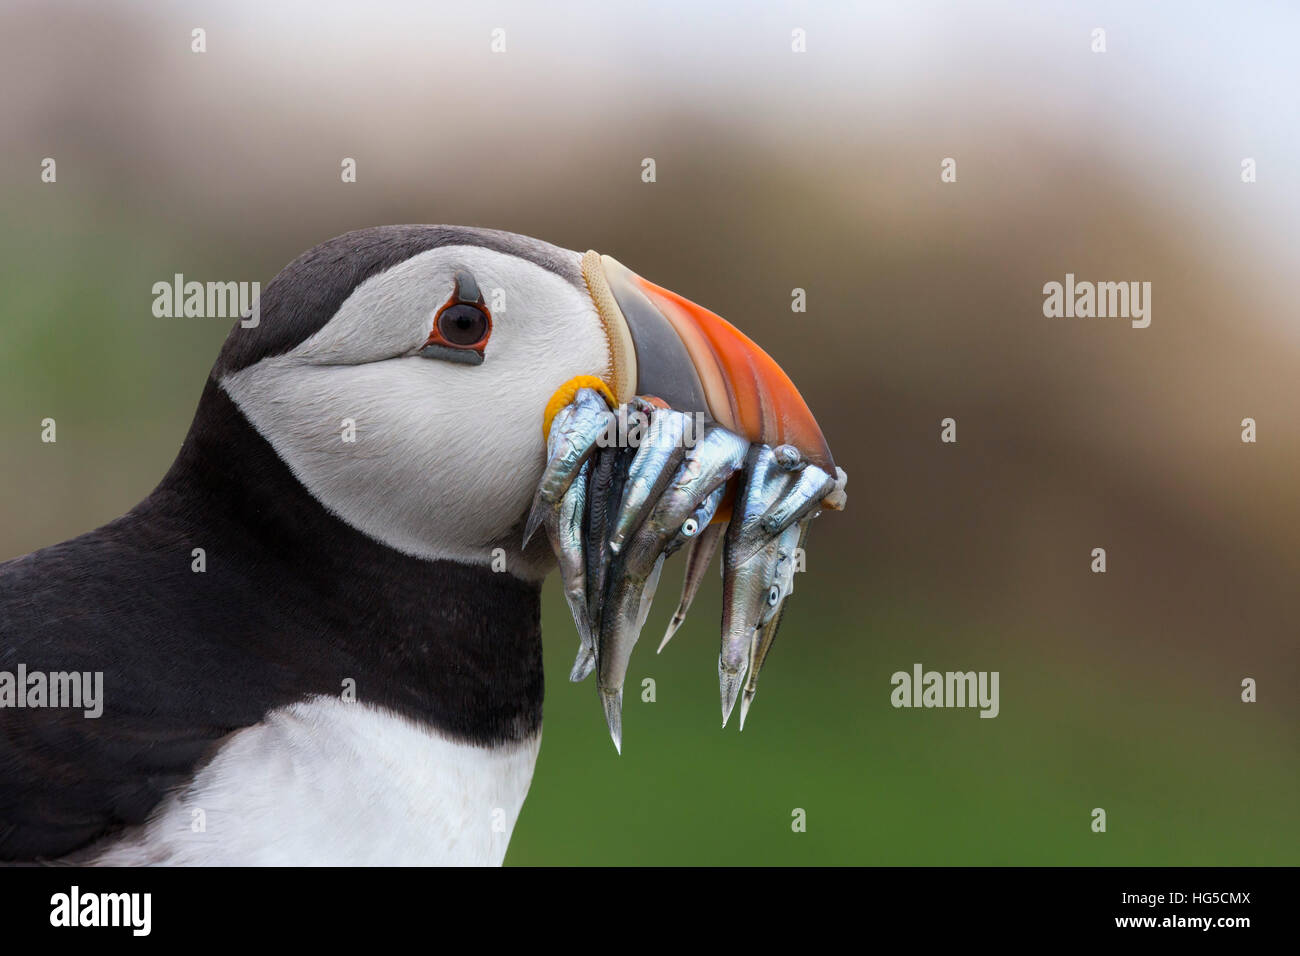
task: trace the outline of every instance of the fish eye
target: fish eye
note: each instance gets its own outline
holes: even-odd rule
[[[802,461],[802,456],[798,449],[791,445],[783,444],[773,450],[774,456],[778,464],[783,470],[790,471],[798,467]]]
[[[440,334],[447,344],[460,347],[471,347],[483,341],[487,336],[489,329],[488,317],[476,306],[459,303],[443,309],[438,316],[437,327]]]
[[[688,537],[690,537],[694,535],[698,529],[698,522],[693,517],[686,520],[681,529],[682,534]]]
[[[768,602],[769,606],[774,607],[777,605],[780,599],[780,588],[775,585],[770,587],[768,594]]]

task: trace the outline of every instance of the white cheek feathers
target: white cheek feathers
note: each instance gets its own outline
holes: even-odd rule
[[[578,375],[607,375],[611,359],[603,326],[589,295],[560,276],[527,260],[475,246],[450,246],[424,252],[360,284],[323,328],[292,350],[226,376],[219,383],[303,485],[326,508],[354,528],[395,549],[417,557],[490,565],[498,546],[518,557],[518,534],[546,457],[540,422],[548,399],[562,383]],[[428,337],[434,311],[448,298],[456,268],[471,271],[488,297],[502,289],[505,306],[493,312],[493,330],[482,365],[472,366],[414,355]],[[509,569],[526,577],[541,577],[548,562],[523,560]]]

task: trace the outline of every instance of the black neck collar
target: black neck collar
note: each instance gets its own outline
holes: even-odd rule
[[[487,567],[409,557],[373,540],[328,512],[300,483],[224,391],[209,379],[192,426],[173,467],[153,494],[128,517],[151,535],[167,534],[175,548],[204,547],[207,571],[194,577],[195,589],[207,598],[196,606],[197,641],[226,660],[234,673],[221,678],[246,680],[274,706],[313,694],[337,696],[354,680],[357,701],[384,706],[456,737],[483,744],[521,739],[539,730],[543,692],[539,586]]]

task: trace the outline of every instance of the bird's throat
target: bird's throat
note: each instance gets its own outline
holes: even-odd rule
[[[311,496],[222,390],[210,381],[177,461],[159,487],[128,519],[173,543],[179,561],[194,548],[203,548],[205,570],[193,577],[195,641],[215,654],[271,706],[282,706],[310,694],[349,696],[421,721],[454,738],[483,744],[525,739],[540,729],[543,683],[540,632],[540,585],[489,567],[415,558],[383,545],[339,520]]]

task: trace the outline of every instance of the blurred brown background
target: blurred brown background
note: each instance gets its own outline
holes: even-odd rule
[[[143,3],[6,3],[0,34],[0,502],[0,559],[24,553],[104,523],[147,494],[176,452],[228,322],[153,318],[151,284],[172,277],[267,281],[297,253],[344,230],[388,222],[464,223],[513,230],[579,250],[594,248],[732,320],[767,349],[800,385],[849,477],[849,511],[822,519],[744,738],[716,730],[716,584],[665,657],[641,647],[628,680],[658,679],[659,702],[629,704],[623,758],[610,752],[593,692],[564,681],[573,637],[558,592],[547,594],[548,739],[511,854],[512,862],[1297,863],[1297,585],[1300,574],[1300,324],[1293,287],[1297,243],[1295,10],[1284,6],[1072,4],[722,5],[335,4]],[[891,709],[889,675],[918,661],[930,668],[1001,671],[1002,715]],[[1070,272],[1080,280],[1151,282],[1152,321],[1044,318],[1042,285]],[[653,645],[675,598],[669,575],[645,637]],[[1110,833],[1088,832],[1094,806],[1108,808]],[[790,808],[808,809],[809,833],[790,833]],[[1259,680],[1259,703],[1239,702],[1242,678]],[[939,443],[942,418],[958,420],[958,444]],[[1107,548],[1108,573],[1089,573],[1092,548]],[[41,444],[39,422],[57,419],[59,443]],[[1242,418],[1258,421],[1258,444],[1240,442]],[[808,313],[790,312],[792,288],[807,289]],[[358,182],[340,182],[342,158],[357,159]],[[957,159],[957,183],[939,182],[944,157]],[[39,180],[45,156],[57,159],[57,184]],[[207,53],[190,52],[192,28],[207,30]],[[1258,162],[1258,183],[1240,181],[1244,157]],[[793,28],[807,30],[807,53],[791,53]],[[641,182],[642,158],[656,159],[657,183]],[[506,53],[489,51],[496,27],[506,30]],[[1091,52],[1095,27],[1106,29],[1106,53]]]

